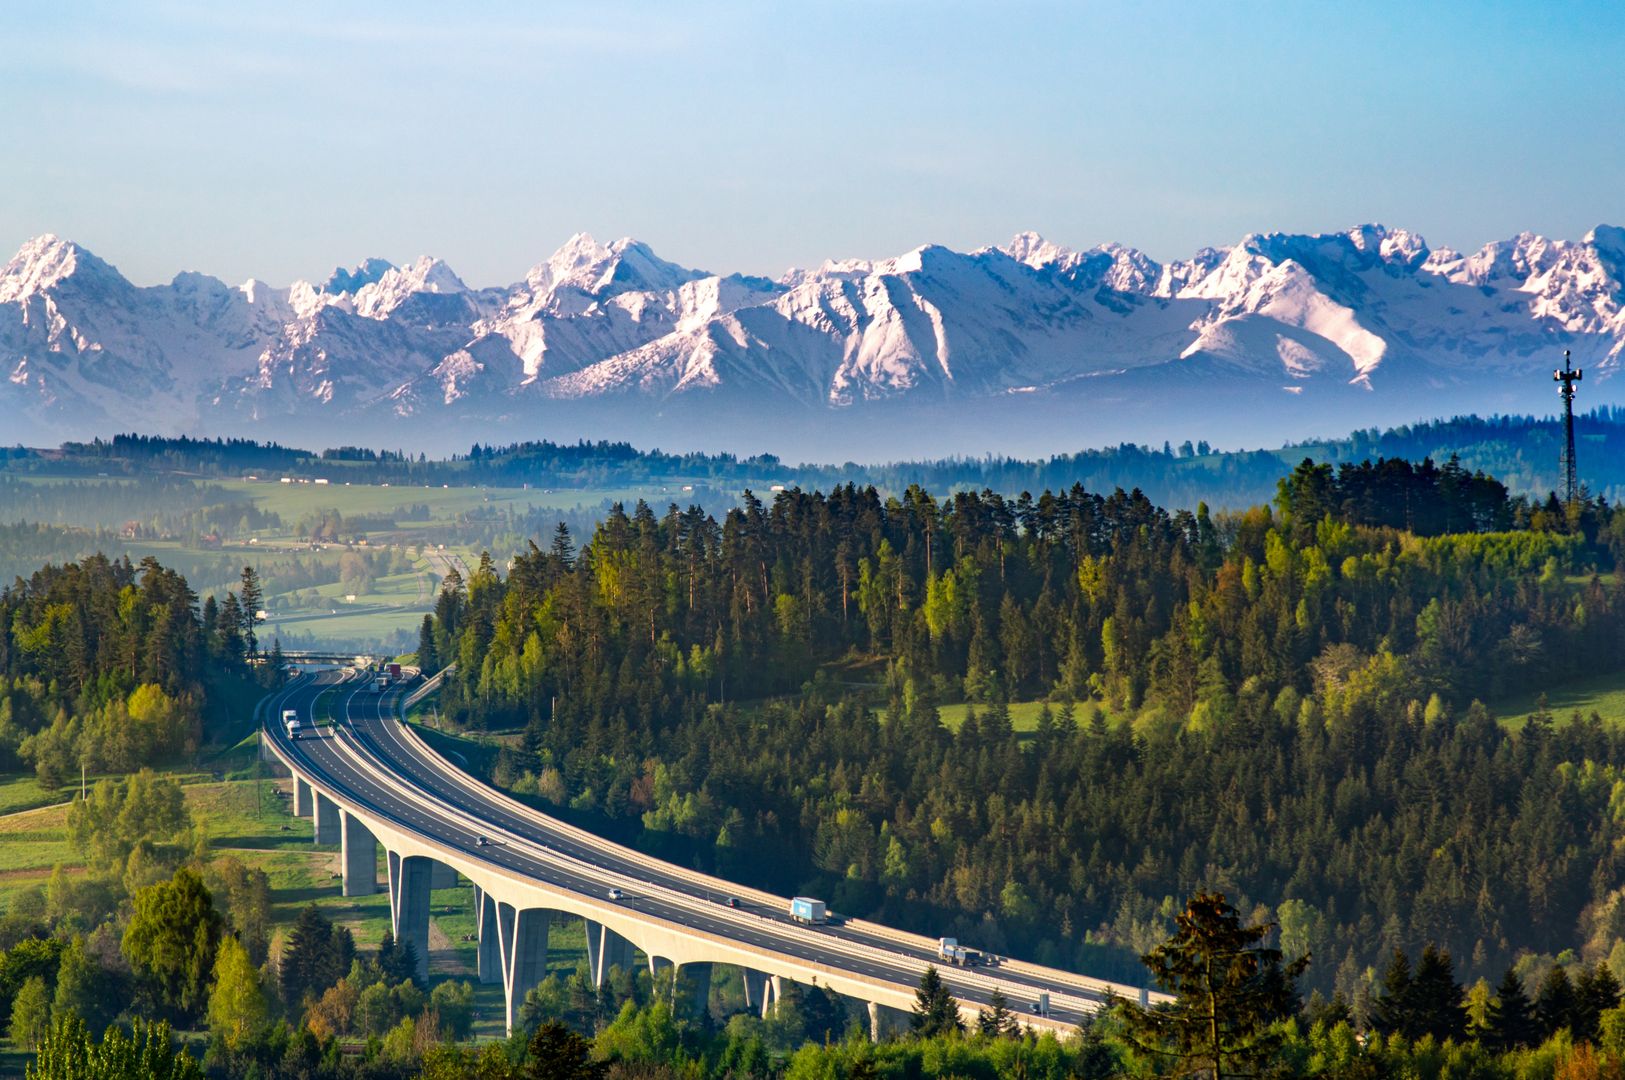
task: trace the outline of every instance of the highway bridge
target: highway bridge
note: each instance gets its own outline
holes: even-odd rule
[[[478,933],[478,978],[504,986],[508,1028],[514,1029],[524,997],[546,974],[548,928],[556,913],[585,920],[591,978],[600,985],[611,969],[639,962],[687,1008],[704,1008],[715,968],[734,969],[742,979],[747,1005],[768,1012],[787,980],[824,988],[866,1004],[874,1036],[901,1024],[927,965],[936,964],[968,1021],[1000,990],[1025,1024],[1042,1030],[1070,1031],[1111,995],[1150,1000],[1145,990],[1007,958],[992,967],[962,968],[939,964],[936,940],[851,918],[810,926],[790,920],[788,899],[668,864],[566,824],[498,792],[451,765],[395,717],[403,691],[376,692],[374,681],[337,670],[302,676],[261,702],[262,753],[293,775],[295,814],[314,818],[316,844],[340,844],[344,895],[365,895],[378,890],[378,849],[384,850],[393,932],[416,950],[421,974],[427,976],[430,890],[470,883]],[[285,709],[297,711],[305,730],[292,741],[278,720]]]

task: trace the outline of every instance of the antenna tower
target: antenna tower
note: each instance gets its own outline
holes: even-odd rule
[[[1573,400],[1575,393],[1575,384],[1582,380],[1582,371],[1571,367],[1569,350],[1564,350],[1565,363],[1563,369],[1554,371],[1554,380],[1561,384],[1559,392],[1564,402],[1564,428],[1565,440],[1561,463],[1565,490],[1565,506],[1571,508],[1575,505],[1578,495],[1573,412]]]

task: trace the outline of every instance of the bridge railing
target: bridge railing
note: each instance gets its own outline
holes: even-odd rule
[[[447,674],[455,670],[456,664],[452,662],[418,687],[400,703],[400,713],[404,716],[412,707],[439,688]]]

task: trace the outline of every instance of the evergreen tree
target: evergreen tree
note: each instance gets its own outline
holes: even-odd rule
[[[980,1011],[978,1018],[978,1030],[982,1035],[990,1037],[1012,1037],[1020,1032],[1019,1022],[1008,1007],[1008,1001],[1001,988],[995,987],[989,999],[989,1008]]]
[[[420,625],[417,652],[418,665],[425,678],[432,677],[440,668],[435,645],[433,616],[425,614]]]
[[[268,688],[272,689],[282,686],[285,677],[286,661],[279,636],[273,640],[273,645],[265,675],[264,685]]]
[[[575,559],[575,549],[569,529],[564,522],[560,520],[555,529],[549,552],[557,568],[566,572],[573,568]]]
[[[527,1045],[526,1059],[519,1075],[528,1080],[600,1080],[607,1072],[608,1064],[592,1059],[592,1043],[556,1020],[551,1020],[542,1024],[531,1037]]]
[[[1431,943],[1425,947],[1417,966],[1411,985],[1415,1029],[1410,1035],[1414,1038],[1429,1035],[1440,1042],[1450,1039],[1460,1042],[1465,1035],[1464,989],[1455,980],[1452,960],[1448,952],[1437,948]]]
[[[919,1037],[928,1038],[963,1030],[957,1001],[949,991],[935,966],[928,966],[920,981],[916,994],[916,1003],[911,1015],[911,1027]]]
[[[1593,1041],[1597,1038],[1600,1019],[1603,1013],[1618,1006],[1621,998],[1620,983],[1605,962],[1599,962],[1592,968],[1582,970],[1575,982],[1575,1006],[1572,1022],[1572,1033],[1577,1041]]]
[[[1291,985],[1308,965],[1307,955],[1285,964],[1281,952],[1262,943],[1275,928],[1273,924],[1243,926],[1236,910],[1221,893],[1197,892],[1176,919],[1176,933],[1142,958],[1157,985],[1175,997],[1171,1004],[1149,1008],[1126,1002],[1120,1006],[1128,1039],[1138,1050],[1160,1057],[1173,1057],[1183,1071],[1203,1071],[1215,1080],[1251,1074],[1274,1055],[1282,1037],[1270,1027],[1289,1012],[1291,1000],[1281,987]]]
[[[388,982],[395,983],[406,981],[416,982],[418,978],[416,951],[411,942],[397,941],[391,930],[386,929],[380,941],[377,960],[380,970]]]
[[[1500,1052],[1530,1046],[1538,1040],[1538,1029],[1533,1010],[1521,980],[1512,969],[1508,967],[1496,991],[1488,1011],[1488,1021],[1484,1039],[1487,1045]]]
[[[1403,950],[1395,948],[1383,973],[1381,992],[1374,1003],[1371,1018],[1373,1029],[1386,1036],[1399,1035],[1413,1039],[1419,1028],[1410,962]]]
[[[249,656],[257,655],[257,637],[256,630],[258,615],[263,603],[263,593],[256,570],[251,566],[245,566],[242,571],[239,598],[242,621],[242,637]]]
[[[228,592],[225,600],[222,604],[218,621],[218,651],[230,662],[240,661],[244,654],[244,646],[242,634],[242,607],[235,593]]]
[[[312,902],[302,911],[291,932],[280,962],[280,982],[284,1001],[291,1007],[296,1007],[309,995],[319,995],[348,972],[354,953],[353,939],[346,928],[335,927]]]
[[[203,602],[201,617],[201,627],[204,634],[212,640],[218,629],[219,611],[219,606],[215,596],[211,593]]]
[[[1535,999],[1535,1015],[1538,1041],[1543,1041],[1562,1029],[1571,1028],[1574,1021],[1577,1003],[1573,985],[1565,968],[1554,964],[1541,984]]]

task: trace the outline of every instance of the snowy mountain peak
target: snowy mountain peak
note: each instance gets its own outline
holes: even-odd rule
[[[397,268],[385,259],[373,257],[365,260],[353,269],[335,268],[320,290],[332,294],[353,294],[367,285],[375,283],[381,279],[384,274]]]
[[[1595,251],[1599,259],[1617,285],[1625,285],[1625,228],[1608,225],[1599,225],[1587,233],[1583,240],[1584,244]]]
[[[73,241],[63,239],[52,233],[45,233],[26,242],[0,272],[0,303],[11,302],[47,291],[72,277],[82,282],[96,280],[115,286],[130,287],[116,269]]]
[[[1077,253],[1068,248],[1050,242],[1034,231],[1024,231],[1016,234],[1002,249],[1010,257],[1035,269],[1058,264],[1064,267],[1074,264],[1077,259]]]
[[[653,292],[673,290],[690,281],[709,276],[706,272],[687,269],[659,258],[646,243],[625,236],[606,246],[599,243],[588,233],[580,232],[571,237],[545,263],[539,264],[527,274],[526,283],[537,295],[553,293],[567,287],[594,296],[605,296],[634,289]]]
[[[376,319],[385,317],[399,308],[412,297],[424,294],[454,296],[469,292],[468,288],[449,266],[439,259],[423,256],[404,267],[387,269],[375,282],[364,286],[355,293],[355,311],[362,316]]]

